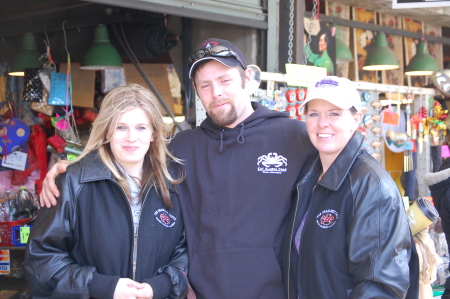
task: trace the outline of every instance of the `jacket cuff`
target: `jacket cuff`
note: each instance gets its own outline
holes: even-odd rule
[[[93,278],[89,285],[89,289],[91,297],[96,298],[113,298],[116,286],[120,277],[118,276],[110,276],[104,275],[94,272],[93,274]]]
[[[167,298],[170,296],[172,288],[172,282],[170,276],[164,273],[161,274],[153,277],[149,279],[146,279],[144,282],[148,283],[152,288],[153,290],[153,299],[162,299]]]

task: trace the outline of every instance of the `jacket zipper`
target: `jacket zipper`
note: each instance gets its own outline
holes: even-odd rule
[[[134,233],[134,229],[133,232],[132,231],[133,238],[133,243],[132,252],[132,259],[134,254],[134,248],[138,249],[137,248],[137,235],[135,238]],[[133,271],[133,280],[135,280],[135,277],[137,265],[137,252],[136,255],[136,261],[133,260],[133,267],[132,265]],[[114,180],[110,180],[120,187],[122,191],[125,196],[127,199],[125,191],[121,185]],[[141,210],[142,212],[142,210],[148,194],[151,189],[150,187],[144,198],[142,203]],[[133,217],[130,204],[127,200],[129,211],[129,213],[131,217],[131,222],[133,218]],[[137,231],[139,231],[139,229],[140,217],[139,220]],[[132,225],[133,227],[134,228],[134,225]]]
[[[300,195],[298,186],[296,187],[297,191],[297,199],[296,204],[294,217],[293,221],[293,225],[291,231],[290,239],[289,243],[288,262],[288,273],[287,278],[288,276],[287,283],[288,283],[287,290],[288,294],[287,298],[289,299],[290,297],[290,281],[289,276],[290,278],[291,264],[291,255],[292,249],[293,233],[295,229],[295,223],[297,215],[298,210],[299,198]]]
[[[136,259],[137,260],[133,261],[133,280],[135,280],[137,264],[138,254],[137,249],[138,251],[138,238],[140,223],[142,214],[143,216],[142,210],[143,210],[146,199],[152,187],[150,187],[147,191],[143,199],[141,207],[141,214],[139,218],[137,230],[137,234],[134,238],[134,243],[133,254],[134,252],[134,248],[136,248]],[[131,211],[131,208],[130,209]]]

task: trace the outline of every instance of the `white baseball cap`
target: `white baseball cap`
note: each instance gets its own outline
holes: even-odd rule
[[[302,108],[310,101],[316,99],[321,99],[327,101],[336,106],[342,109],[349,109],[353,106],[359,113],[361,110],[361,99],[360,95],[355,86],[353,82],[346,78],[334,76],[328,76],[323,78],[311,85],[308,89],[306,97],[302,104],[300,108]]]

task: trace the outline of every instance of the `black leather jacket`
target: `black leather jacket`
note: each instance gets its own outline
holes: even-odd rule
[[[68,167],[67,172],[57,177],[57,184],[61,194],[57,206],[48,209],[42,208],[33,227],[26,252],[25,267],[32,298],[112,298],[119,278],[128,278],[141,282],[148,282],[154,290],[154,298],[185,298],[187,291],[187,279],[181,271],[188,272],[188,258],[182,217],[177,194],[170,185],[170,191],[173,208],[166,209],[154,186],[145,191],[141,211],[139,226],[134,228],[131,209],[124,192],[110,171],[95,153],[91,153],[79,162]],[[133,247],[137,245],[137,262],[133,268]],[[133,242],[135,233],[138,235],[137,242]]]
[[[318,178],[322,171],[320,159],[316,160],[309,171],[297,184],[297,192],[289,218],[289,224],[283,244],[283,281],[287,299],[306,298],[326,299],[331,298],[404,298],[411,283],[414,289],[418,284],[418,269],[409,267],[410,258],[416,259],[412,238],[401,196],[395,183],[381,165],[362,149],[363,137],[357,131],[318,183]],[[304,226],[300,236],[299,254],[293,244],[299,225],[307,210]]]

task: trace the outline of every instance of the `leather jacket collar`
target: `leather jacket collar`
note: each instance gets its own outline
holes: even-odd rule
[[[94,151],[86,155],[82,161],[82,166],[80,178],[80,183],[84,183],[89,182],[110,179],[114,179],[114,178],[111,172],[108,168],[99,157],[98,152]]]
[[[357,156],[361,153],[362,149],[362,145],[364,140],[364,136],[360,133],[356,131],[352,137],[322,178],[318,184],[324,187],[334,191],[338,190],[351,168]],[[315,176],[317,177],[320,172],[322,172],[322,167],[320,157],[318,157],[311,167],[309,171],[299,183],[302,184],[310,179]]]

